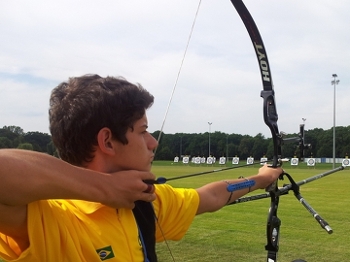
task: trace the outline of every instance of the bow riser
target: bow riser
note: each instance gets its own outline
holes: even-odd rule
[[[263,111],[263,115],[265,124],[268,126],[271,132],[273,141],[274,143],[274,149],[273,162],[272,167],[276,167],[281,165],[280,161],[282,152],[281,153],[281,149],[283,141],[282,137],[279,133],[277,122],[278,120],[278,116],[276,107],[275,102],[274,94],[274,90],[264,90],[260,92],[263,99],[263,107],[264,105]]]

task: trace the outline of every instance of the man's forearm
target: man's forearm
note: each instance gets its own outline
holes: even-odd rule
[[[6,149],[0,149],[0,193],[0,203],[7,205],[24,205],[34,201],[43,199],[66,198],[81,199],[88,200],[99,199],[99,193],[99,182],[103,175],[93,171],[73,166],[61,160],[46,154],[26,150]]]

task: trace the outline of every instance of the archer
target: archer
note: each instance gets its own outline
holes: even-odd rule
[[[51,93],[49,115],[52,138],[62,160],[40,153],[31,151],[7,149],[0,150],[0,259],[31,262],[80,261],[87,261],[91,262],[104,260],[113,261],[157,261],[155,250],[155,241],[178,240],[183,237],[195,216],[207,212],[215,211],[253,190],[265,188],[278,178],[282,172],[281,168],[260,167],[258,174],[244,179],[230,179],[211,183],[196,189],[174,188],[166,184],[145,183],[145,181],[155,181],[156,177],[150,171],[155,149],[158,143],[147,130],[148,124],[146,111],[152,104],[154,100],[153,96],[141,86],[132,84],[121,78],[108,77],[104,78],[97,75],[86,75],[81,77],[71,78],[57,86]],[[246,179],[254,183],[239,188]],[[237,186],[235,190],[227,190],[227,186]]]

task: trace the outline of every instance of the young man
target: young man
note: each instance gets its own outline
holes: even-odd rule
[[[238,179],[214,182],[197,189],[176,189],[166,184],[153,186],[143,182],[156,179],[150,171],[157,142],[147,131],[148,124],[146,110],[153,104],[153,96],[140,86],[132,84],[123,79],[110,77],[104,78],[97,75],[87,75],[69,79],[68,83],[62,83],[53,90],[50,101],[50,129],[54,143],[58,150],[62,160],[43,154],[31,151],[7,149],[0,150],[0,261],[32,262],[81,261],[93,262],[102,261],[157,261],[155,250],[155,241],[176,240],[183,238],[195,215],[215,211],[252,190],[268,187],[283,171],[279,168],[262,167],[257,174],[246,179],[256,181],[254,186],[232,192],[227,192],[227,183],[233,184],[243,181]]]

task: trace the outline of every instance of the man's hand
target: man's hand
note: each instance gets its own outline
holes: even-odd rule
[[[277,180],[282,173],[283,173],[283,169],[280,167],[272,167],[266,164],[260,168],[257,176],[259,176],[259,187],[260,189],[264,189],[270,185]]]
[[[130,170],[128,171],[120,171],[110,174],[111,175],[106,174],[108,183],[105,190],[105,199],[102,200],[101,203],[116,208],[126,208],[130,209],[134,208],[134,202],[138,200],[142,200],[148,202],[154,201],[156,197],[155,192],[154,194],[155,189],[153,185],[146,184],[144,181],[147,180],[155,180],[155,177],[152,173],[139,171]]]

